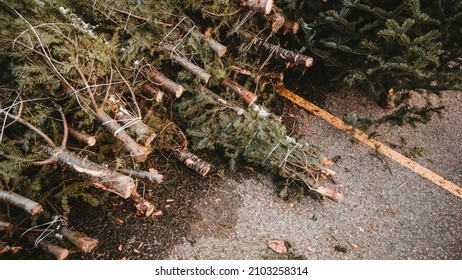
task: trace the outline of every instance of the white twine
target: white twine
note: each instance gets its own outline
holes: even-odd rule
[[[183,17],[172,29],[168,32],[160,42],[159,45],[161,45],[165,39],[167,39],[168,36],[183,22],[186,18],[187,17]]]
[[[264,164],[266,161],[272,154],[277,148],[281,143],[282,139],[273,147],[273,148],[270,152],[262,162],[261,164]]]
[[[296,143],[296,144],[293,148],[289,150],[287,154],[278,167],[280,168],[287,162],[288,158],[293,151],[299,146],[299,143]]]
[[[54,231],[47,232],[56,222],[59,222],[55,230],[59,230],[62,224],[66,222],[66,218],[60,215],[56,215],[58,216],[54,216],[53,220],[49,222],[38,225],[30,228],[23,232],[20,237],[21,238],[27,233],[32,230],[43,226],[47,226],[34,242],[34,246],[37,247],[39,243],[54,232]]]

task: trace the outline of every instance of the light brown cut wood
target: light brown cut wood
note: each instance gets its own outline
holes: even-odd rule
[[[85,131],[79,131],[71,127],[69,127],[69,133],[72,137],[81,142],[90,146],[94,146],[96,143],[96,137],[93,136],[89,134]]]
[[[62,236],[68,240],[81,250],[86,253],[88,253],[92,251],[98,244],[98,240],[90,237],[80,232],[71,229],[66,226],[62,225],[60,229],[60,234],[61,232]]]
[[[257,96],[242,86],[226,77],[221,83],[221,85],[222,85],[229,88],[235,93],[239,96],[241,97],[245,104],[249,106],[253,104],[257,99]]]
[[[148,75],[150,79],[151,79],[158,84],[157,85],[163,89],[174,97],[177,98],[181,96],[184,90],[184,88],[180,85],[164,75],[158,71],[154,69],[151,69]]]
[[[25,211],[34,216],[42,212],[43,210],[42,206],[36,202],[29,199],[13,192],[6,191],[4,190],[0,190],[0,201],[13,205]]]
[[[117,121],[113,119],[105,113],[103,109],[99,109],[97,113],[96,117],[102,124],[105,127],[121,142],[126,150],[129,151],[134,160],[138,162],[142,162],[146,160],[149,153],[149,151],[147,148],[137,144],[135,140],[130,136],[127,133],[117,122]]]

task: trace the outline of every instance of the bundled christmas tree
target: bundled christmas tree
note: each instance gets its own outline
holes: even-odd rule
[[[282,74],[267,69],[283,66],[280,62],[271,63],[273,58],[307,67],[311,65],[313,59],[278,46],[276,33],[283,27],[293,33],[297,24],[287,21],[278,13],[264,17],[273,11],[273,1],[229,1],[225,6],[192,1],[187,5],[180,1],[46,1],[30,0],[19,3],[15,1],[1,1],[0,12],[2,16],[1,61],[9,67],[2,71],[1,108],[1,163],[2,204],[16,206],[39,218],[29,219],[33,224],[40,219],[48,225],[46,237],[58,232],[87,253],[98,241],[70,231],[64,217],[70,213],[69,198],[78,196],[94,206],[104,201],[105,193],[95,190],[93,186],[131,200],[139,212],[149,216],[154,212],[155,206],[138,193],[137,180],[161,184],[162,176],[144,162],[158,151],[170,153],[180,162],[205,176],[212,166],[187,150],[189,139],[195,149],[216,150],[231,158],[232,166],[239,159],[277,173],[291,181],[297,181],[314,191],[333,200],[339,200],[340,194],[318,185],[318,179],[333,172],[323,167],[323,158],[316,147],[289,137],[278,119],[255,103],[258,93],[273,79],[282,81]],[[23,214],[13,217],[5,212],[1,218],[11,222],[2,226],[2,230],[24,235],[57,258],[66,258],[68,251],[29,233],[16,231],[15,223],[25,219]],[[52,176],[61,168],[65,177]],[[237,43],[225,46],[216,39]],[[64,209],[57,217],[51,214],[60,208]],[[257,31],[267,28],[268,32],[257,35]],[[206,18],[197,17],[198,11]]]
[[[411,90],[437,92],[441,90],[453,89],[460,90],[462,86],[461,43],[462,10],[462,3],[458,1],[430,1],[422,0],[388,1],[351,0],[337,1],[298,1],[280,0],[292,8],[286,11],[294,17],[299,17],[303,31],[298,44],[306,47],[308,53],[312,54],[317,61],[319,67],[323,63],[328,69],[325,75],[343,80],[347,85],[361,90],[380,100],[385,106],[393,107],[396,95]]]

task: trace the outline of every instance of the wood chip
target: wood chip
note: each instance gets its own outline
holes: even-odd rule
[[[279,254],[286,254],[288,253],[287,248],[284,243],[284,241],[276,240],[269,240],[267,246],[275,252]]]

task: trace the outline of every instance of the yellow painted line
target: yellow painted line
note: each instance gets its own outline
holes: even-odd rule
[[[353,136],[360,141],[384,155],[392,159],[403,166],[406,167],[419,175],[429,180],[440,187],[454,195],[462,199],[462,188],[432,171],[415,162],[380,142],[374,139],[370,139],[367,134],[346,124],[340,119],[312,103],[306,100],[289,90],[281,86],[276,87],[277,93],[328,122],[334,126],[346,132],[351,132],[354,130]]]

